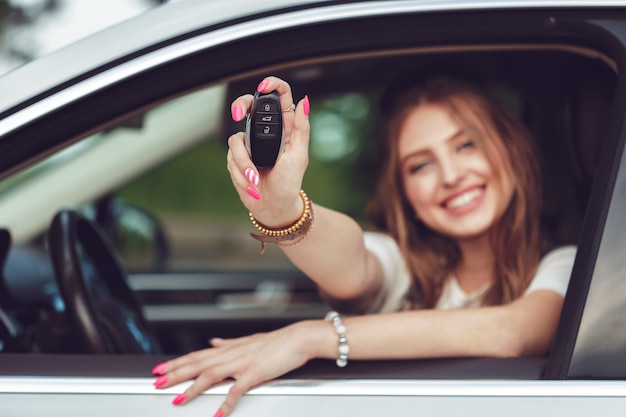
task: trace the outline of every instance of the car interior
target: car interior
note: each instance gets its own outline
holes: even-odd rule
[[[222,252],[213,258],[206,248],[198,257],[214,262],[177,264],[173,257],[181,242],[171,238],[180,219],[163,217],[141,198],[133,199],[133,185],[126,184],[91,201],[59,212],[50,222],[50,227],[29,242],[12,242],[10,229],[0,229],[0,354],[26,354],[177,355],[207,346],[210,337],[234,337],[274,329],[297,320],[322,317],[327,308],[310,281],[287,263],[277,250],[259,258],[258,247],[247,235],[249,228],[244,210],[234,214],[242,219],[236,229],[224,227],[228,236],[218,239],[219,250],[233,250],[233,262],[223,268]],[[324,56],[281,64],[227,77],[220,136],[211,142],[225,155],[227,137],[242,128],[230,119],[230,103],[234,97],[253,91],[261,78],[269,73],[290,81],[296,98],[307,94],[312,100],[312,163],[305,179],[308,194],[319,204],[328,204],[357,218],[366,227],[370,227],[364,211],[372,186],[375,157],[371,146],[376,134],[378,102],[388,84],[407,71],[432,71],[453,67],[476,78],[516,112],[530,130],[540,154],[543,177],[542,221],[546,240],[557,245],[578,243],[599,156],[617,82],[616,66],[607,56],[586,48],[563,45],[460,45],[451,47],[405,49]],[[479,357],[460,361],[430,360],[421,368],[422,376],[436,378],[467,372],[489,377],[515,374],[518,378],[539,378],[545,358],[529,359],[525,362],[506,360],[495,364]],[[128,253],[127,229],[119,214],[140,216],[151,232],[149,257],[136,264]],[[407,377],[405,362],[352,366],[348,377]],[[333,364],[316,360],[305,369],[292,372],[287,377],[307,375],[312,367],[321,378],[334,372]],[[335,200],[323,190],[330,184],[337,187],[336,194],[345,195],[346,188],[359,190],[346,201]],[[350,137],[349,141],[328,134],[328,125]],[[233,192],[222,191],[217,198],[237,200]],[[176,157],[200,152],[196,146]],[[338,118],[348,121],[347,125],[334,124]],[[127,113],[137,121],[137,111]],[[154,169],[140,175],[154,175]]]

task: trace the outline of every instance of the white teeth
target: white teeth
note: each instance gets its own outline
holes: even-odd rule
[[[454,209],[462,207],[469,204],[478,198],[479,198],[483,191],[479,189],[474,189],[458,196],[452,200],[448,201],[449,202],[445,205],[449,208]]]

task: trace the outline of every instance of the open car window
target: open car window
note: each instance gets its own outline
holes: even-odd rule
[[[166,350],[174,354],[200,348],[210,336],[241,336],[251,332],[268,330],[295,320],[321,317],[327,307],[310,281],[295,269],[279,249],[271,245],[261,256],[259,243],[248,235],[253,229],[226,170],[227,136],[244,128],[230,119],[230,103],[236,96],[250,92],[259,81],[260,73],[197,89],[111,123],[92,135],[52,155],[17,176],[0,183],[4,190],[0,199],[12,204],[6,218],[20,215],[15,202],[26,201],[56,183],[59,193],[46,208],[48,218],[39,209],[37,220],[12,227],[15,245],[34,245],[45,254],[45,234],[52,215],[63,207],[73,206],[102,226],[130,273],[129,281],[140,297],[147,316],[164,340],[173,325],[183,322],[180,341],[168,340]],[[544,176],[543,228],[550,241],[556,244],[577,244],[595,163],[587,154],[599,152],[575,122],[589,99],[608,107],[615,75],[609,64],[589,57],[586,52],[556,47],[549,50],[528,48],[518,51],[467,52],[463,49],[445,57],[478,73],[499,68],[486,78],[489,90],[526,123],[539,150]],[[353,216],[365,229],[372,228],[366,216],[367,202],[375,186],[376,151],[374,145],[379,127],[380,99],[388,81],[398,74],[400,61],[408,68],[430,65],[440,59],[439,54],[403,53],[396,55],[377,55],[304,63],[275,73],[293,84],[294,96],[309,94],[312,101],[310,159],[303,187],[315,202]],[[351,70],[370,66],[381,70],[381,83],[346,83]],[[534,89],[527,88],[528,77],[524,71],[506,72],[503,68],[533,60],[543,60],[543,71],[533,76]],[[586,130],[592,131],[606,122],[603,114],[585,118]],[[559,73],[575,65],[581,70],[564,79]],[[18,282],[12,268],[7,281]],[[555,123],[557,113],[566,124]],[[594,85],[596,77],[602,77],[602,84]],[[51,304],[59,305],[57,294]]]

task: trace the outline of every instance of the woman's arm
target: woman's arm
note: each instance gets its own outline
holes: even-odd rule
[[[351,359],[396,359],[469,356],[486,357],[506,357],[539,356],[546,354],[552,342],[560,314],[563,298],[560,294],[549,290],[538,290],[507,305],[459,310],[424,310],[401,312],[397,313],[345,318],[344,322],[349,332],[350,354]]]
[[[349,348],[349,360],[429,358],[438,357],[496,357],[537,356],[546,354],[552,342],[564,297],[551,290],[538,290],[508,305],[465,310],[425,310],[344,318]],[[338,353],[338,337],[331,323],[320,320],[311,320],[296,323],[273,332],[228,340],[212,339],[213,348],[194,352],[160,365],[154,371],[160,375],[155,384],[158,388],[166,388],[195,377],[194,383],[175,400],[175,404],[184,404],[209,388],[232,377],[235,381],[218,413],[229,414],[240,397],[252,387],[275,378],[301,366],[313,358],[337,359]]]
[[[345,301],[352,301],[359,305],[367,305],[382,287],[383,273],[377,259],[365,248],[362,228],[353,219],[343,214],[315,204],[315,213],[314,226],[302,242],[296,245],[281,248],[295,266],[316,282],[324,296],[332,300]]]
[[[245,147],[245,135],[241,132],[230,137],[227,164],[233,183],[243,203],[259,222],[268,228],[281,228],[290,225],[302,215],[304,205],[299,193],[308,161],[309,126],[308,115],[309,110],[308,97],[298,103],[295,112],[284,112],[285,142],[283,152],[272,169],[257,169],[253,164]],[[315,204],[313,226],[297,245],[282,248],[293,263],[316,283],[326,296],[340,300],[357,300],[360,304],[376,293],[382,284],[382,271],[376,260],[364,247],[362,230],[354,220],[343,214]],[[282,107],[288,109],[293,101],[290,87],[286,82],[274,77],[266,77],[259,86],[261,92],[278,91]],[[238,122],[248,111],[252,102],[252,96],[248,95],[236,99],[232,105],[233,118]],[[250,193],[251,186],[255,191]]]

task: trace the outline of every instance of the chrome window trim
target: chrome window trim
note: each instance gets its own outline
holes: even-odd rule
[[[618,397],[626,397],[626,381],[522,381],[500,380],[368,380],[280,380],[269,382],[251,390],[247,395],[286,396],[382,396],[397,397],[401,396],[422,397],[434,396],[441,397]],[[181,392],[192,383],[188,382],[167,389],[155,390],[153,386],[153,378],[97,378],[75,377],[0,377],[0,393],[63,394],[135,394],[168,395]],[[233,384],[229,383],[209,389],[203,395],[225,395]]]
[[[536,8],[565,7],[570,9],[580,7],[626,7],[626,0],[600,0],[593,2],[586,0],[514,0],[495,2],[491,1],[465,1],[461,0],[444,2],[432,0],[430,1],[395,1],[358,4],[325,5],[315,8],[273,15],[256,20],[244,22],[195,37],[147,54],[105,71],[65,89],[11,115],[0,121],[0,138],[25,124],[91,93],[97,92],[105,87],[137,74],[143,71],[196,52],[257,34],[323,22],[330,22],[350,18],[361,18],[406,13],[424,12],[467,11],[485,9]]]

